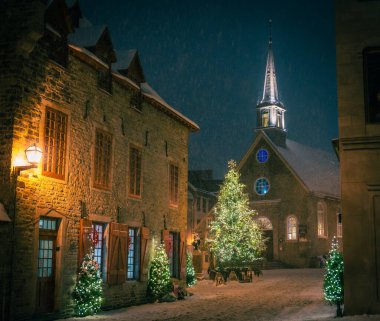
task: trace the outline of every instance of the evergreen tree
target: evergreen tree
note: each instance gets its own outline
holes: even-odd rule
[[[229,172],[225,175],[225,179],[220,191],[215,209],[215,220],[211,223],[209,244],[211,253],[215,255],[219,266],[223,268],[232,267],[230,268],[246,266],[252,264],[254,260],[260,257],[265,248],[261,230],[256,222],[253,218],[257,213],[250,209],[248,196],[244,191],[245,185],[239,182],[240,174],[234,161],[229,161]]]
[[[161,298],[172,291],[172,284],[170,274],[169,263],[167,255],[164,248],[164,244],[160,244],[162,245],[157,246],[155,250],[154,256],[151,262],[149,274],[148,287],[148,293],[156,299],[160,299]]]
[[[334,236],[329,254],[329,257],[326,263],[326,271],[324,279],[324,295],[325,299],[331,303],[336,304],[337,308],[337,316],[340,317],[342,316],[341,304],[343,303],[344,295],[344,265],[343,258],[342,254],[338,250],[338,242],[335,236]]]
[[[190,251],[187,255],[186,260],[186,283],[188,287],[191,287],[196,284],[195,270],[194,268],[193,261],[193,257],[191,252]]]
[[[93,256],[93,252],[91,248],[90,254],[85,255],[81,266],[77,283],[73,293],[73,297],[75,305],[75,311],[76,315],[81,317],[97,313],[100,309],[103,298],[102,280],[100,276],[98,263],[94,260]]]

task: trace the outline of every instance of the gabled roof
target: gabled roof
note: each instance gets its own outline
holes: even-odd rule
[[[339,163],[334,153],[330,153],[319,149],[304,145],[290,139],[286,139],[286,146],[280,146],[275,144],[264,131],[259,131],[259,133],[239,164],[239,169],[241,169],[261,139],[264,139],[272,148],[278,156],[308,191],[318,195],[339,198],[340,194],[339,169]]]
[[[134,81],[139,84],[145,82],[145,78],[141,63],[138,52],[135,48],[131,50],[118,50],[116,53],[117,57],[117,61],[112,66],[113,70],[117,71],[126,76]]]
[[[102,25],[98,26],[94,26],[80,27],[76,29],[73,33],[69,34],[68,38],[70,42],[80,47],[87,48],[96,46],[96,45],[103,33],[104,33],[106,29],[106,25]]]

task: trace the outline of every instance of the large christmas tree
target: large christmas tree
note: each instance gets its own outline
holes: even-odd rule
[[[86,254],[81,265],[77,283],[73,293],[73,297],[75,305],[75,314],[81,317],[96,314],[100,309],[103,298],[102,280],[100,275],[99,266],[94,257],[93,249],[98,240],[97,232],[94,230],[90,237],[92,245],[90,249],[90,253]]]
[[[337,316],[340,317],[342,316],[341,304],[343,303],[344,295],[344,266],[343,257],[339,250],[338,242],[334,235],[326,266],[326,273],[324,279],[324,295],[325,299],[331,303],[336,304],[337,308]]]
[[[191,252],[190,251],[187,255],[186,260],[186,285],[189,287],[191,287],[196,284],[196,280],[195,271],[193,263],[193,257]]]
[[[221,268],[233,268],[251,265],[255,259],[259,258],[264,250],[265,246],[261,231],[253,216],[258,214],[249,207],[249,200],[247,195],[244,191],[245,185],[239,182],[240,174],[234,161],[228,162],[229,170],[225,177],[225,179],[220,191],[215,209],[215,220],[211,223],[209,244],[210,250],[216,257],[218,264]]]
[[[164,248],[164,244],[160,244],[162,245],[157,246],[155,250],[154,256],[151,262],[149,274],[148,287],[148,293],[156,299],[160,299],[172,291],[172,284],[170,274],[169,263],[167,255]]]

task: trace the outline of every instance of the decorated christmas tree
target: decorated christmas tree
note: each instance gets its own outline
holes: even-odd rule
[[[244,191],[245,185],[239,182],[240,174],[234,161],[228,162],[229,170],[221,187],[217,203],[215,207],[215,220],[211,221],[209,245],[211,253],[216,257],[218,266],[222,268],[232,268],[248,266],[261,256],[262,252],[266,249],[261,230],[253,217],[258,214],[249,207],[249,200],[247,195]]]
[[[164,248],[164,244],[160,244],[162,245],[157,246],[155,250],[154,256],[151,262],[149,273],[148,288],[148,293],[156,299],[160,299],[172,291],[172,284],[170,274],[169,263],[167,255]]]
[[[102,280],[100,275],[99,266],[94,257],[93,249],[95,244],[98,242],[95,230],[91,238],[92,247],[90,249],[90,253],[86,254],[81,265],[77,283],[73,293],[73,297],[75,305],[75,311],[76,315],[81,317],[96,314],[100,309],[103,298]]]
[[[326,263],[326,271],[324,279],[324,296],[326,300],[333,304],[336,304],[337,308],[337,318],[342,316],[341,304],[343,303],[344,295],[344,268],[343,255],[337,250],[339,249],[338,242],[335,236],[334,236],[329,254],[329,257]]]
[[[189,252],[186,257],[186,285],[189,287],[191,287],[196,284],[195,270],[194,268],[193,261],[193,257],[191,252]]]

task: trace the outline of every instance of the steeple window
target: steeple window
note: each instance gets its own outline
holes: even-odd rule
[[[262,126],[264,127],[268,127],[269,123],[269,113],[266,109],[266,111],[263,111],[262,114]]]
[[[280,128],[282,127],[282,117],[281,113],[282,115],[281,111],[277,111],[277,121],[276,125],[279,129]]]

